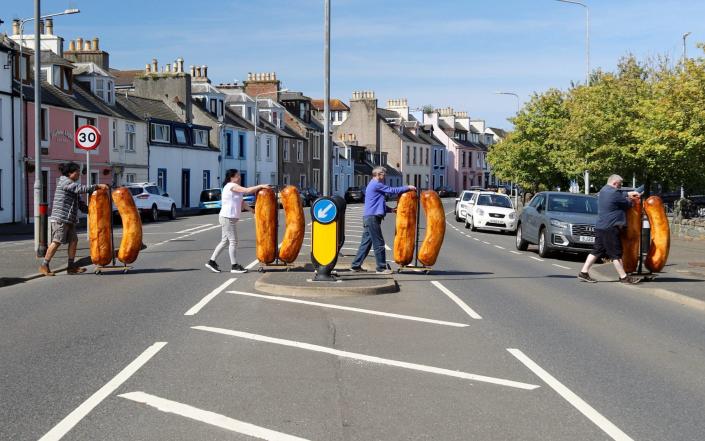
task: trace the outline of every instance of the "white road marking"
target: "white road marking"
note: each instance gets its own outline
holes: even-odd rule
[[[482,319],[482,317],[471,308],[453,293],[439,282],[437,281],[431,281],[432,284],[445,294],[473,319]]]
[[[114,377],[62,420],[41,438],[38,441],[58,441],[99,404],[126,381],[168,343],[166,342],[157,342],[148,348]]]
[[[488,244],[489,246],[490,242],[485,241],[481,241],[485,244]]]
[[[360,360],[373,363],[431,373],[475,381],[528,390],[536,389],[541,386],[498,378],[468,373],[460,371],[388,359],[357,353],[344,351],[317,345],[244,332],[219,328],[204,326],[194,326],[192,329],[216,333],[251,340],[275,344],[334,355],[339,357]]]
[[[534,256],[528,256],[532,259],[543,262],[545,260]]]
[[[226,291],[229,293],[238,295],[254,297],[263,299],[317,306],[325,308],[342,310],[395,318],[455,327],[467,327],[470,325],[460,323],[437,320],[414,316],[405,315],[371,310],[323,303],[309,301],[283,297],[277,297],[238,291]]]
[[[557,267],[560,268],[564,269],[569,270],[572,268],[564,266],[557,264],[552,264],[552,265]]]
[[[498,245],[494,245],[496,248],[501,249],[506,249],[503,247]]]
[[[198,226],[174,232],[177,234],[186,233],[195,230],[200,229],[200,228],[212,225],[211,223],[207,223],[207,224],[198,225]]]
[[[232,283],[238,279],[236,278],[231,278],[212,291],[208,294],[200,301],[186,312],[184,315],[188,316],[192,316],[196,314],[209,302]]]
[[[341,246],[340,250],[347,250],[354,251],[358,251],[358,248],[342,247]]]
[[[627,435],[593,408],[587,403],[561,383],[554,377],[538,365],[518,349],[514,349],[508,348],[507,350],[562,397],[578,410],[614,440],[625,441],[629,441],[633,439]]]
[[[188,237],[192,235],[201,233],[203,232],[212,230],[217,228],[221,228],[221,226],[219,225],[215,225],[206,228],[194,231],[189,233],[182,237]]]
[[[245,267],[245,268],[249,270],[255,267],[255,266],[260,262],[256,259]]]
[[[517,255],[521,255],[523,253],[516,251],[510,251],[510,253],[517,254]]]
[[[162,398],[139,391],[117,395],[121,397],[136,402],[148,405],[166,413],[176,414],[180,416],[253,437],[259,439],[282,441],[307,441],[302,438],[275,431],[231,418],[224,415],[201,409],[192,406]]]
[[[477,238],[473,238],[473,240],[478,241],[480,240]]]
[[[391,248],[387,245],[385,243],[385,248],[387,251],[391,251]]]

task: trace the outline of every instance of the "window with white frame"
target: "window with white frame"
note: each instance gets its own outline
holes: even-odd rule
[[[319,186],[320,180],[320,169],[315,169],[314,167],[313,172],[313,186],[318,190],[320,190],[320,184]]]
[[[303,163],[304,159],[304,152],[303,141],[298,139],[297,144],[297,162],[299,163]]]
[[[408,145],[406,145],[406,163],[407,165],[411,163],[410,160],[410,146]]]
[[[118,132],[118,123],[116,119],[112,120],[112,140],[113,150],[118,150],[117,134]]]
[[[338,192],[339,190],[339,177],[336,173],[336,175],[334,175],[334,191]]]
[[[321,141],[321,137],[317,135],[314,135],[314,142],[313,159],[320,159]]]
[[[170,142],[170,126],[164,124],[152,123],[150,129],[150,137],[151,141],[161,142],[168,143]]]
[[[129,152],[135,152],[136,133],[136,129],[135,124],[131,123],[126,123],[126,133],[125,146],[125,150]]]
[[[259,185],[260,183],[260,172],[257,172],[255,175],[255,185]]]
[[[299,187],[302,189],[306,188],[306,175],[302,174],[300,176]]]
[[[105,90],[106,88],[104,79],[98,78],[96,78],[95,83],[95,95],[98,96],[101,100],[106,101],[105,96]]]
[[[283,161],[285,162],[289,162],[290,160],[290,148],[289,139],[284,139],[283,142]]]
[[[265,156],[266,160],[267,160],[271,161],[272,157],[271,152],[272,154],[272,150],[271,146],[272,142],[272,138],[271,137],[267,137],[266,139],[266,143]]]
[[[199,146],[208,146],[208,131],[203,129],[195,129],[193,130],[194,136],[194,145]]]
[[[186,129],[182,127],[178,127],[174,129],[175,138],[177,144],[183,144],[181,145],[187,144],[187,140]]]
[[[270,181],[269,183],[273,185],[277,185],[277,177],[276,173],[272,172],[271,174],[270,172]]]
[[[127,183],[134,183],[135,181],[136,175],[133,173],[126,173],[124,176],[124,182]]]

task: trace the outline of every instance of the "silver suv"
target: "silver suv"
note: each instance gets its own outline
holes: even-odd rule
[[[540,257],[546,257],[553,251],[566,251],[584,253],[590,252],[593,248],[595,237],[595,226],[598,210],[597,199],[593,196],[562,192],[540,192],[535,195],[519,216],[519,223],[516,236],[516,249],[525,251],[529,244],[537,244]]]
[[[176,205],[174,200],[170,198],[168,194],[160,192],[159,187],[154,183],[134,183],[126,184],[125,187],[129,189],[132,194],[133,198],[140,213],[147,216],[150,220],[154,222],[158,221],[159,213],[168,213],[170,219],[176,219]]]

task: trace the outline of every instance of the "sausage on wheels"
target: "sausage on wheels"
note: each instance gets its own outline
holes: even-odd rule
[[[424,240],[418,252],[418,259],[424,266],[431,266],[435,264],[441,248],[444,239],[446,222],[445,221],[445,215],[440,197],[435,191],[427,190],[421,193],[421,201],[426,217],[426,230]]]
[[[103,266],[107,265],[113,260],[112,227],[111,223],[112,209],[109,193],[109,189],[99,188],[92,193],[89,202],[89,234],[90,252],[92,263],[96,265]]]
[[[402,194],[399,199],[397,206],[396,221],[396,230],[394,242],[394,260],[399,266],[407,266],[413,259],[416,236],[416,226],[418,199],[416,191],[409,191]]]
[[[256,255],[258,260],[264,264],[268,264],[274,261],[276,257],[277,245],[277,232],[276,228],[278,211],[276,197],[274,191],[270,188],[265,188],[258,191],[256,200],[255,211],[256,239]]]
[[[291,263],[296,259],[299,253],[304,239],[305,227],[304,215],[299,192],[296,187],[290,185],[286,187],[281,191],[280,195],[285,215],[286,228],[279,252],[279,259],[286,263]]]
[[[626,212],[626,228],[621,232],[620,237],[623,251],[622,255],[624,270],[628,273],[636,272],[639,260],[640,245],[642,226],[642,204],[640,199],[636,199],[632,201],[633,205]]]
[[[117,256],[120,261],[126,264],[133,263],[137,258],[143,242],[142,235],[142,226],[140,217],[138,211],[131,193],[127,188],[122,187],[112,191],[112,196],[121,218],[122,222],[122,237]]]
[[[660,272],[666,264],[670,248],[670,229],[666,213],[662,199],[657,196],[650,196],[644,203],[644,208],[650,224],[650,244],[649,251],[644,262],[645,266],[653,272]]]

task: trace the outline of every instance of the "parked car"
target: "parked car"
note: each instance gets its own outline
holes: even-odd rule
[[[278,206],[279,208],[283,208],[283,206],[281,202],[280,192],[284,189],[285,186],[281,185],[272,185],[272,190],[276,193]],[[299,188],[299,192],[300,202],[302,206],[305,206],[305,198],[303,193]]]
[[[199,210],[200,208],[201,213],[207,213],[205,212],[220,210],[222,202],[222,192],[220,188],[210,188],[202,191],[200,195]]]
[[[441,198],[450,197],[457,197],[458,195],[456,191],[449,187],[445,186],[443,187],[437,187],[435,190]]]
[[[499,231],[503,232],[508,231],[512,232],[516,230],[517,218],[516,211],[510,198],[503,194],[492,192],[483,191],[474,193],[466,212],[465,221],[465,227],[474,231],[478,229],[483,229]]]
[[[247,203],[251,208],[254,208],[256,201],[256,196],[253,192],[252,194],[247,194],[243,195],[243,202]]]
[[[459,197],[455,199],[456,203],[454,212],[455,220],[458,222],[463,222],[466,216],[468,208],[472,205],[472,197],[478,191],[466,190],[461,192]]]
[[[313,202],[314,201],[321,196],[317,189],[313,187],[308,187],[300,191],[303,197],[304,201],[304,206],[310,206]]]
[[[147,216],[150,220],[154,222],[158,221],[159,213],[167,213],[170,219],[176,219],[176,205],[174,200],[170,198],[168,194],[160,192],[159,187],[154,183],[143,182],[145,183],[130,183],[125,186],[132,194],[135,202],[140,213]]]
[[[364,195],[364,191],[359,187],[349,187],[346,191],[344,196],[346,203],[359,202],[363,203],[365,198]]]
[[[595,238],[595,226],[598,211],[597,198],[593,196],[562,192],[538,192],[520,214],[516,238],[516,248],[520,250],[526,250],[529,244],[537,244],[539,248],[539,256],[544,257],[557,250],[584,253],[592,251]]]

